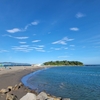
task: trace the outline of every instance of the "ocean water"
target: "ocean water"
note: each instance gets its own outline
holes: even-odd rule
[[[22,78],[22,82],[27,86],[32,89],[37,90],[38,92],[42,91],[46,91],[48,93],[56,96],[63,97],[71,98],[71,100],[100,100],[100,66],[93,66],[83,67],[79,66],[79,67],[74,66],[72,67],[56,67],[44,69],[37,71],[34,73],[32,73]]]

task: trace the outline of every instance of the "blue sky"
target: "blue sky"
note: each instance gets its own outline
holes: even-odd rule
[[[10,62],[32,63],[30,64],[38,63],[42,63],[46,61],[57,60],[81,61],[85,64],[100,64],[100,0],[1,0],[0,3],[0,62],[5,62],[3,61]]]

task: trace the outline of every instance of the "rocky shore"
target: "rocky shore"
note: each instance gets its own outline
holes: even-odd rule
[[[24,68],[18,68],[2,71],[4,72],[0,71],[0,100],[70,100],[70,98],[63,98],[54,96],[46,93],[42,91],[43,92],[37,93],[36,91],[32,90],[27,87],[24,86],[20,81],[23,76],[35,71],[39,69],[42,69],[40,68],[26,67],[27,68],[22,69]]]

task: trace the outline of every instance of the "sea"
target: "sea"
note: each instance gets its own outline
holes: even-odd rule
[[[44,91],[52,95],[54,95],[58,97],[66,98],[70,98],[72,100],[100,100],[100,66],[67,66],[61,67],[63,66],[59,66],[57,67],[45,68],[32,73],[27,75],[22,78],[22,81],[24,84],[26,86],[37,91],[38,92]]]

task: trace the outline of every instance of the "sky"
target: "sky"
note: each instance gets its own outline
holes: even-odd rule
[[[38,64],[43,63],[47,61],[65,60],[72,61],[80,61],[84,63],[85,64],[100,64],[100,0],[0,0],[0,62],[10,62],[25,63]]]

